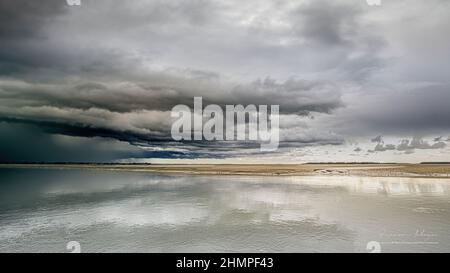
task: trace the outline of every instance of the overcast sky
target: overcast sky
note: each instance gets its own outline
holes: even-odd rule
[[[65,0],[6,0],[0,2],[0,161],[107,161],[116,160],[162,162],[273,162],[346,161],[386,161],[393,162],[450,161],[450,0],[385,0],[380,7],[369,6],[364,0],[307,0],[286,1],[276,0],[216,1],[212,0],[172,1],[81,0],[81,6],[68,6]],[[277,152],[261,153],[257,147],[243,143],[176,143],[170,137],[171,122],[170,111],[177,104],[192,104],[194,96],[202,96],[205,104],[280,105],[281,146]]]

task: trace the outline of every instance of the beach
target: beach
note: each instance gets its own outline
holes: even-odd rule
[[[358,176],[381,177],[419,177],[450,178],[450,164],[358,164],[353,164],[0,164],[0,168],[34,168],[57,169],[75,169],[121,171],[148,172],[161,173],[174,173],[198,175],[235,175],[258,176],[312,176],[316,175],[325,176]]]

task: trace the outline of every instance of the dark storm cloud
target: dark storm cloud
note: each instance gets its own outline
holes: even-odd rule
[[[12,1],[0,1],[0,38],[3,42],[16,39],[21,40],[32,38],[37,38],[41,37],[41,29],[46,23],[50,22],[54,16],[62,13],[66,7],[65,1],[57,0],[42,0],[38,1],[18,0]]]
[[[36,127],[40,128],[45,132],[51,134],[61,134],[69,136],[90,137],[101,137],[120,140],[128,142],[131,144],[137,144],[144,143],[142,144],[156,143],[160,141],[169,141],[171,138],[156,135],[146,134],[139,134],[135,132],[127,131],[121,131],[104,128],[98,128],[90,126],[86,124],[79,123],[72,124],[65,122],[43,121],[28,119],[0,118],[0,122],[12,123],[16,123],[28,125],[33,125]]]
[[[97,138],[85,139],[67,145],[55,140],[55,136],[47,134],[43,129],[38,126],[20,123],[8,123],[0,120],[0,162],[39,162],[43,161],[52,162],[76,161],[85,162],[108,161],[125,157],[137,157],[143,152],[132,146],[125,145],[109,140],[101,139]]]
[[[165,85],[164,79],[159,81],[160,86],[156,87],[138,85],[131,83],[113,85],[109,83],[88,83],[69,86],[65,84],[42,84],[7,81],[0,85],[0,97],[6,104],[0,106],[0,114],[10,123],[18,122],[38,125],[51,134],[62,134],[70,136],[111,138],[134,145],[151,146],[177,146],[171,141],[170,130],[171,126],[170,111],[173,106],[180,103],[192,106],[194,96],[203,96],[205,105],[211,103],[222,105],[229,104],[281,104],[282,113],[290,113],[296,115],[303,115],[309,111],[328,112],[339,106],[339,97],[331,87],[304,83],[292,80],[280,84],[270,79],[220,90],[208,82],[204,85],[197,80],[195,84],[188,79],[173,81],[171,87]],[[319,144],[339,144],[344,142],[341,138],[328,134],[310,133],[306,134],[300,130],[292,130],[296,127],[281,124],[282,140],[289,142],[288,146],[299,146]],[[250,144],[246,143],[240,147],[229,143],[214,146],[210,142],[203,146],[198,143],[192,143],[194,147],[205,149],[209,146],[217,151],[220,145],[230,149],[242,149],[253,148]],[[220,158],[219,153],[214,154]]]
[[[249,144],[228,144],[221,150],[221,143],[173,143],[170,139],[170,109],[177,104],[192,105],[194,96],[202,96],[204,104],[280,105],[283,147],[302,147],[306,145],[336,145],[345,143],[345,136],[395,135],[403,137],[414,135],[448,135],[450,115],[448,79],[442,75],[448,70],[448,40],[441,34],[446,32],[448,10],[443,1],[432,0],[427,4],[414,0],[407,2],[412,8],[430,4],[430,18],[390,2],[375,10],[363,1],[264,1],[156,1],[82,0],[81,7],[68,7],[64,0],[34,1],[21,0],[0,2],[0,116],[5,127],[19,124],[40,128],[47,136],[60,135],[90,139],[98,138],[128,143],[135,147],[173,147],[173,151],[156,151],[140,150],[129,156],[188,157],[223,157],[241,155],[237,150],[255,148]],[[417,141],[405,144],[406,150],[443,148],[440,140],[428,146]],[[374,151],[394,150],[392,144],[385,144],[380,136]],[[423,39],[408,30],[425,26],[421,31],[428,39]],[[429,42],[438,49],[429,54]],[[303,120],[316,115],[322,118]],[[209,153],[209,148],[221,153]]]
[[[82,125],[73,125],[62,123],[27,120],[16,120],[0,118],[0,163],[5,162],[63,162],[67,161],[78,162],[101,162],[118,160],[124,158],[155,158],[178,159],[211,158],[223,158],[240,156],[249,152],[231,152],[229,148],[244,149],[252,148],[258,152],[260,147],[256,145],[214,143],[213,145],[200,142],[179,143],[171,142],[167,139],[162,139],[158,136],[142,135],[131,132],[120,132],[112,130],[93,128],[87,128]],[[64,144],[57,140],[58,136],[68,136]],[[171,149],[151,149],[170,145]]]
[[[96,108],[119,112],[127,112],[141,110],[153,110],[168,111],[178,104],[193,105],[193,97],[202,96],[205,104],[217,104],[223,106],[228,104],[280,105],[280,113],[293,113],[304,114],[310,111],[328,113],[342,105],[338,88],[330,84],[318,83],[308,83],[292,79],[282,83],[269,79],[255,81],[247,84],[228,84],[224,87],[220,82],[200,79],[190,79],[188,75],[182,78],[166,75],[158,79],[158,75],[153,75],[145,82],[108,83],[92,82],[72,85],[68,84],[38,84],[19,82],[8,82],[0,83],[0,97],[8,100],[17,106],[25,106],[29,105],[38,106],[49,106],[85,109]]]
[[[48,53],[45,57],[39,54],[43,52],[39,47],[48,39],[44,31],[47,25],[53,23],[56,16],[63,14],[67,7],[65,1],[55,0],[32,1],[22,0],[15,1],[0,1],[0,75],[7,74],[12,74],[25,69],[29,69],[39,67],[46,63],[45,60],[51,59],[52,55]]]

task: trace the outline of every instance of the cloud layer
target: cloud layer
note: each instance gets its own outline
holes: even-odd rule
[[[368,6],[364,1],[225,1],[130,1],[82,0],[82,6],[68,6],[61,0],[30,1],[2,1],[0,9],[0,124],[12,139],[24,130],[31,136],[46,140],[39,144],[55,151],[55,156],[42,156],[42,160],[86,160],[90,155],[67,150],[69,139],[76,143],[81,139],[94,143],[104,142],[119,149],[109,152],[87,145],[100,160],[139,157],[223,158],[258,154],[250,144],[228,143],[174,143],[170,137],[170,109],[177,104],[192,105],[194,96],[202,96],[205,104],[280,105],[282,153],[307,146],[326,150],[325,145],[344,145],[356,139],[370,143],[370,136],[377,134],[395,136],[400,141],[417,135],[433,136],[449,134],[450,107],[450,85],[445,72],[450,70],[449,38],[445,35],[450,29],[450,5],[448,1],[434,0],[425,2],[417,0],[393,1],[376,8]],[[398,144],[377,143],[371,151],[387,152],[410,151],[417,149],[441,150],[447,147],[442,140],[431,144],[415,138]],[[38,160],[40,156],[30,156],[25,141],[2,152],[1,160]],[[6,149],[11,141],[3,138],[1,148]],[[361,148],[352,147],[352,152],[361,152]]]

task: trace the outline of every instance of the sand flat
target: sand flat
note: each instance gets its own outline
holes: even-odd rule
[[[450,178],[450,164],[209,164],[147,164],[0,164],[0,168],[40,168],[63,169],[86,169],[99,170],[122,171],[169,173],[194,174],[205,175],[251,175],[274,176],[294,176],[311,175],[334,176],[361,176],[394,177],[431,177]]]

